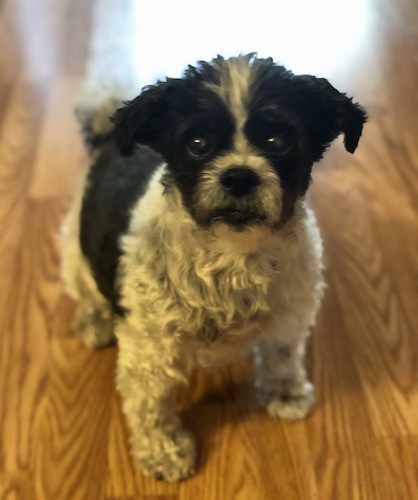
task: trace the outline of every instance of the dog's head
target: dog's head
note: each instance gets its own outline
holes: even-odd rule
[[[200,226],[208,227],[216,223],[222,223],[236,230],[243,230],[251,226],[262,224],[272,228],[279,226],[292,214],[295,203],[307,190],[313,163],[319,160],[327,147],[340,133],[344,134],[345,149],[353,154],[356,148],[367,116],[362,108],[330,85],[328,81],[305,75],[297,76],[269,59],[260,59],[251,54],[225,60],[221,56],[209,63],[201,62],[195,67],[189,66],[181,79],[170,79],[145,88],[139,96],[117,111],[114,117],[116,139],[123,153],[131,154],[137,144],[147,145],[163,156],[167,163],[171,181],[180,191],[185,206]]]

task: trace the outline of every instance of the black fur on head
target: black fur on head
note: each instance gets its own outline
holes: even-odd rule
[[[218,57],[210,63],[201,62],[195,67],[190,66],[180,79],[169,79],[145,88],[139,96],[117,111],[113,118],[115,139],[123,154],[130,155],[137,144],[147,145],[162,155],[167,162],[170,174],[179,188],[185,205],[197,220],[199,213],[206,213],[205,224],[210,213],[197,206],[202,195],[201,180],[218,167],[220,177],[228,165],[221,163],[232,151],[237,162],[236,134],[244,134],[254,154],[266,158],[265,172],[273,170],[281,187],[283,219],[291,215],[296,200],[304,194],[309,185],[312,165],[321,158],[325,150],[338,135],[343,133],[345,149],[352,154],[357,147],[366,118],[364,110],[345,95],[336,90],[327,80],[305,75],[298,76],[274,63],[272,59],[259,59],[253,54],[228,60]],[[213,199],[219,200],[219,207],[212,207],[217,214],[230,210],[245,213],[245,221],[260,205],[260,200],[251,201],[250,196],[234,201],[220,190],[213,194]],[[202,136],[212,144],[210,154],[199,158],[188,153],[188,145],[193,138]],[[278,138],[289,142],[287,153],[278,154],[267,147],[269,140]],[[269,219],[259,212],[253,217],[257,220]],[[229,165],[250,167],[243,156],[242,163]]]
[[[203,92],[203,82],[219,83],[215,70],[209,63],[201,61],[196,67],[190,66],[185,72],[182,79],[168,78],[164,81],[159,81],[154,85],[150,85],[144,88],[139,96],[129,102],[125,102],[125,106],[119,109],[111,119],[115,126],[115,133],[116,141],[122,153],[128,155],[133,152],[135,144],[144,144],[156,148],[158,143],[162,149],[166,149],[161,139],[167,131],[168,120],[173,127],[181,126],[181,123],[172,123],[177,119],[181,121],[184,117],[207,111],[205,104],[205,97],[213,101],[214,97],[210,91]]]
[[[135,144],[147,144],[154,141],[163,125],[161,122],[161,116],[168,111],[168,98],[173,86],[170,81],[156,83],[144,88],[141,94],[130,102],[125,102],[125,106],[117,110],[112,120],[115,125],[115,135],[116,141],[121,151],[125,155],[130,155],[133,151]]]
[[[298,113],[305,122],[313,141],[322,152],[340,133],[344,133],[344,144],[347,151],[354,154],[362,133],[363,125],[367,119],[364,109],[345,94],[338,91],[325,79],[307,75],[294,75],[282,66],[278,66],[270,59],[255,59],[254,67],[257,78],[253,83],[253,99],[251,103],[251,110],[276,100],[286,103]],[[190,65],[181,79],[169,78],[156,84],[145,87],[140,95],[120,108],[112,118],[115,128],[117,142],[123,154],[129,154],[133,151],[134,145],[140,143],[150,145],[158,141],[158,135],[164,131],[166,125],[164,121],[170,112],[175,111],[177,101],[177,111],[184,113],[196,112],[196,102],[204,97],[197,95],[205,83],[219,84],[219,66],[225,60],[219,55],[214,61],[218,67],[202,61],[195,67]]]
[[[340,133],[344,133],[344,144],[347,151],[352,153],[356,150],[366,118],[366,113],[362,107],[344,94],[335,89],[326,79],[307,75],[295,75],[281,66],[277,66],[271,58],[257,61],[258,65],[257,77],[253,84],[253,99],[249,108],[253,111],[276,102],[294,113],[303,124],[312,148],[316,153],[315,162],[320,159],[324,151],[329,145]]]

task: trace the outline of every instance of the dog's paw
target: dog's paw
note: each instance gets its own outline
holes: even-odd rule
[[[134,454],[138,461],[141,468],[146,475],[153,477],[158,480],[177,481],[185,480],[195,473],[195,462],[196,456],[194,440],[190,433],[181,429],[169,434],[164,433],[160,430],[156,429],[149,432],[144,438],[139,449],[135,445]]]
[[[305,382],[300,388],[299,390],[281,394],[275,394],[271,396],[266,406],[268,414],[272,416],[292,421],[300,420],[307,417],[312,411],[315,401],[314,386],[309,382]]]
[[[85,346],[96,349],[108,346],[113,344],[117,341],[114,334],[113,323],[110,312],[106,309],[91,309],[83,308],[79,306],[76,312],[74,323],[74,328],[78,336]]]

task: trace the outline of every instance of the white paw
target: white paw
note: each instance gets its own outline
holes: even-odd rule
[[[307,417],[311,412],[315,402],[314,386],[309,382],[305,382],[300,391],[296,394],[277,394],[272,396],[267,404],[267,412],[273,417],[277,417],[288,420],[293,421],[299,420]]]
[[[74,328],[76,331],[78,336],[85,346],[95,349],[101,348],[115,343],[116,339],[114,333],[112,318],[107,311],[96,310],[88,311],[79,307],[77,310],[74,323]]]
[[[176,481],[187,479],[195,473],[195,464],[196,454],[194,441],[190,433],[181,429],[167,435],[159,429],[153,429],[135,443],[134,448],[134,454],[145,474],[159,480]]]

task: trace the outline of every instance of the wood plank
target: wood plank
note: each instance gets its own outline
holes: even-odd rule
[[[114,390],[114,376],[112,368],[115,358],[115,351],[110,349],[99,352],[87,351],[77,339],[57,339],[50,342],[50,374],[39,411],[34,421],[33,456],[31,466],[34,479],[34,488],[37,498],[50,499],[64,498],[85,499],[99,499],[104,497],[104,483],[102,479],[106,476],[107,464],[106,457],[111,397]]]

